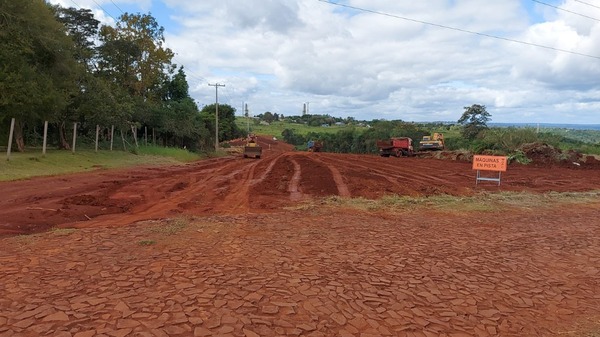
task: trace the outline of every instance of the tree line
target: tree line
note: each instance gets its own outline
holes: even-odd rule
[[[367,153],[378,153],[377,140],[384,140],[393,137],[412,137],[414,147],[418,151],[418,143],[424,136],[439,132],[453,134],[458,136],[445,138],[446,150],[467,150],[477,153],[508,155],[518,154],[523,144],[538,142],[551,145],[558,148],[579,150],[584,153],[600,153],[600,146],[591,144],[587,144],[579,140],[568,139],[559,134],[551,132],[538,132],[532,128],[490,128],[487,124],[491,119],[491,115],[484,105],[474,104],[464,108],[463,114],[456,123],[414,123],[397,120],[388,121],[382,120],[376,120],[368,122],[361,122],[357,124],[367,124],[370,128],[344,128],[336,133],[326,132],[310,132],[306,134],[302,134],[290,129],[284,129],[282,136],[285,141],[304,149],[310,140],[323,142],[323,151],[329,152],[366,154]],[[302,116],[303,119],[317,121],[326,119],[330,116]],[[288,117],[288,119],[299,119],[299,117]]]
[[[174,53],[164,45],[164,30],[152,15],[123,13],[119,18],[115,26],[101,25],[89,9],[66,8],[47,4],[44,0],[0,1],[0,115],[0,124],[4,133],[11,119],[15,118],[15,142],[18,150],[23,151],[26,145],[38,142],[42,121],[49,121],[51,130],[56,136],[53,142],[60,148],[69,149],[68,135],[70,124],[78,122],[78,132],[89,136],[99,124],[106,131],[113,125],[122,131],[149,129],[155,130],[155,137],[162,145],[186,147],[190,149],[205,150],[211,149],[215,140],[215,104],[208,104],[201,111],[189,94],[189,87],[184,69],[173,62]],[[219,104],[219,140],[238,138],[242,134],[235,124],[235,108]]]

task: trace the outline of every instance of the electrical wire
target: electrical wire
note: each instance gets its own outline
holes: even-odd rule
[[[600,56],[592,55],[564,49],[538,44],[494,35],[478,32],[468,30],[425,21],[410,18],[378,11],[358,7],[334,2],[329,0],[315,0],[317,1],[332,5],[351,9],[363,12],[385,16],[426,25],[452,30],[464,33],[486,37],[535,47],[571,54],[600,60]]]
[[[586,18],[600,22],[600,20],[593,17],[592,17],[582,14],[572,11],[556,6],[537,0],[531,0],[531,1],[550,7],[554,8],[558,10],[566,12]]]
[[[199,82],[207,82],[207,81],[204,77],[197,75],[188,69],[185,69],[185,72],[188,78],[193,79]],[[113,4],[121,13],[121,14],[125,14],[125,12],[112,0],[110,0]],[[173,60],[178,64],[185,67],[182,62],[178,62],[180,61],[173,55]],[[105,10],[101,7],[105,12],[107,11]],[[92,1],[96,2],[95,0]]]
[[[96,0],[92,0],[100,9],[108,15],[115,20],[115,22],[119,21],[113,16],[99,4]]]
[[[113,5],[123,14],[124,14],[123,10],[112,0],[110,0]]]
[[[594,5],[583,1],[577,0],[572,0],[586,5],[600,9],[600,6]]]

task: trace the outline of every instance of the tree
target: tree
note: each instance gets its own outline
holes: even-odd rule
[[[56,18],[67,28],[67,33],[73,41],[75,45],[75,57],[77,61],[85,65],[88,71],[92,71],[93,61],[97,54],[94,41],[97,37],[98,29],[100,22],[95,19],[91,10],[83,8],[79,9],[72,8],[64,8],[57,5],[53,7]]]
[[[24,151],[25,144],[24,131],[27,124],[37,123],[43,118],[51,118],[54,113],[63,112],[77,88],[74,79],[74,74],[77,65],[73,56],[74,48],[73,41],[67,36],[63,25],[56,20],[50,7],[42,0],[23,0],[21,1],[0,1],[0,93],[0,118],[16,117],[15,130],[15,140],[19,150]]]
[[[66,122],[82,121],[84,117],[93,117],[91,122],[100,123],[108,117],[103,116],[108,111],[113,111],[114,101],[109,83],[101,83],[102,79],[95,77],[93,73],[97,58],[97,53],[94,42],[98,34],[99,21],[95,19],[90,9],[63,8],[56,4],[52,9],[57,20],[64,25],[67,35],[74,43],[73,56],[79,66],[73,68],[73,76],[74,90],[67,106],[62,110],[53,111],[51,120],[57,125],[59,134],[59,147],[63,149],[71,149],[66,136]]]
[[[125,85],[133,95],[156,101],[160,99],[160,90],[162,85],[173,71],[175,67],[172,63],[173,53],[170,49],[163,46],[165,41],[163,36],[164,28],[159,26],[155,18],[148,14],[132,14],[124,13],[114,27],[108,26],[102,26],[100,30],[100,39],[102,43],[99,49],[101,59],[99,63],[100,70],[116,82]]]
[[[235,122],[235,108],[227,104],[219,104],[218,112],[219,112],[219,141],[234,139],[242,136],[243,132],[240,130]],[[215,134],[215,112],[216,108],[214,103],[209,105],[204,106],[201,113],[208,129],[211,130],[211,134]]]
[[[262,115],[261,119],[268,123],[272,123],[275,119],[274,114],[269,111],[267,111]]]
[[[182,65],[178,71],[171,80],[166,82],[165,88],[166,90],[164,100],[182,100],[186,98],[190,98],[189,93],[189,85],[187,82],[185,73]]]
[[[474,104],[469,107],[464,107],[465,111],[461,117],[458,121],[459,124],[463,125],[462,136],[468,139],[473,139],[483,130],[488,129],[487,122],[491,120],[491,115],[487,111],[485,105]]]

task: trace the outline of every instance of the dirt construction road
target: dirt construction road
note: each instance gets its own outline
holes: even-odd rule
[[[481,191],[578,192],[600,190],[600,171],[596,168],[510,166],[500,188],[489,183],[475,189],[474,174],[469,163],[413,158],[383,158],[372,156],[292,152],[290,146],[261,138],[265,151],[261,160],[232,157],[213,159],[175,167],[154,167],[131,170],[104,170],[73,175],[0,183],[0,336],[471,336],[582,336],[586,329],[600,329],[600,201],[552,203],[532,209],[526,205],[500,206],[483,210],[437,209],[358,210],[344,207],[320,206],[319,197],[330,196],[375,198],[391,194],[414,196],[452,195],[475,196]],[[42,234],[19,236],[14,235],[38,232]],[[77,228],[46,231],[52,228]]]

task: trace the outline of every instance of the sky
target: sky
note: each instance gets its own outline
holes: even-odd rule
[[[225,84],[218,89],[218,102],[232,105],[240,116],[246,103],[251,116],[268,111],[286,116],[301,115],[306,103],[309,114],[326,114],[363,120],[384,119],[420,122],[457,121],[467,107],[476,104],[485,105],[495,123],[545,123],[600,124],[600,0],[427,0],[142,0],[48,0],[66,7],[90,8],[103,24],[112,25],[123,12],[152,14],[165,30],[166,46],[175,52],[174,63],[184,66],[192,96],[201,107],[216,102],[214,83]]]

